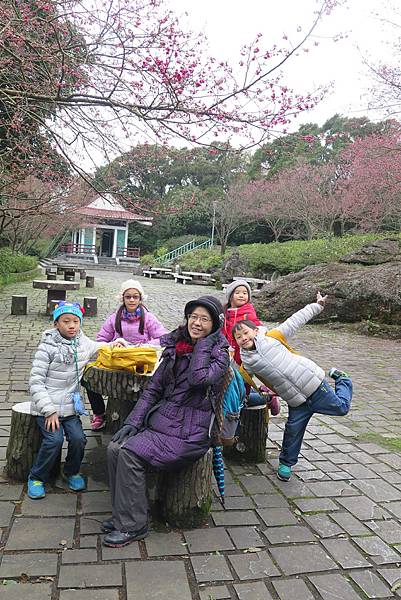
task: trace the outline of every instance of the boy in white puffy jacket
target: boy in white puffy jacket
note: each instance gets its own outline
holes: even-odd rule
[[[68,449],[63,473],[71,490],[78,491],[85,489],[86,485],[85,479],[79,472],[84,453],[86,439],[79,416],[85,412],[79,391],[80,381],[85,367],[101,347],[110,344],[92,341],[80,330],[83,312],[79,304],[60,301],[53,313],[54,329],[45,331],[34,358],[29,383],[31,395],[31,414],[35,415],[42,435],[42,442],[28,478],[28,496],[33,499],[43,498],[45,494],[45,484],[49,479],[52,468],[59,455],[65,436],[68,441]],[[118,339],[112,345],[124,345],[124,340]]]
[[[314,413],[333,415],[345,415],[349,412],[352,396],[352,381],[345,372],[333,368],[329,370],[329,376],[335,380],[335,392],[325,378],[324,370],[311,360],[296,353],[287,343],[287,338],[291,337],[299,327],[307,322],[323,310],[327,297],[317,292],[317,302],[308,305],[295,313],[283,323],[265,334],[258,331],[258,327],[248,321],[239,321],[233,328],[233,334],[240,348],[243,376],[250,384],[254,375],[288,403],[288,418],[285,428],[277,475],[282,481],[288,481],[291,476],[291,468],[297,462],[307,424]]]

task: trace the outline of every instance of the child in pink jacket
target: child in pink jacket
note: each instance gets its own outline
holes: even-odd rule
[[[96,337],[97,341],[110,342],[123,337],[129,344],[138,346],[145,344],[160,345],[159,338],[168,331],[151,312],[147,310],[143,304],[147,297],[141,284],[137,280],[130,279],[122,283],[120,291],[121,307],[107,318]],[[105,425],[105,405],[102,395],[87,389],[89,401],[93,412],[92,430],[102,429]]]

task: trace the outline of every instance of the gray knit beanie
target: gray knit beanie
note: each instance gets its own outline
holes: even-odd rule
[[[234,281],[228,285],[225,289],[225,293],[227,301],[227,303],[230,303],[230,299],[232,294],[237,287],[242,286],[246,287],[248,291],[249,299],[248,301],[251,302],[251,299],[252,295],[250,286],[246,280],[239,279]]]

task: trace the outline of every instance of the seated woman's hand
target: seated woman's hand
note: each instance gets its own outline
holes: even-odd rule
[[[134,435],[139,431],[136,427],[128,425],[123,425],[123,426],[120,430],[116,432],[112,438],[112,441],[116,443],[122,443],[125,439]]]

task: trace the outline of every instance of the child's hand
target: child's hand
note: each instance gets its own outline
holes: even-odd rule
[[[111,343],[111,347],[113,348],[115,347],[119,348],[123,348],[128,346],[128,342],[122,338],[118,338],[113,342]]]
[[[317,293],[317,303],[324,307],[327,299],[328,297],[327,295],[323,296],[321,294],[319,290]]]
[[[46,430],[52,432],[57,430],[61,427],[60,426],[59,420],[57,412],[54,413],[45,418],[45,426]]]

